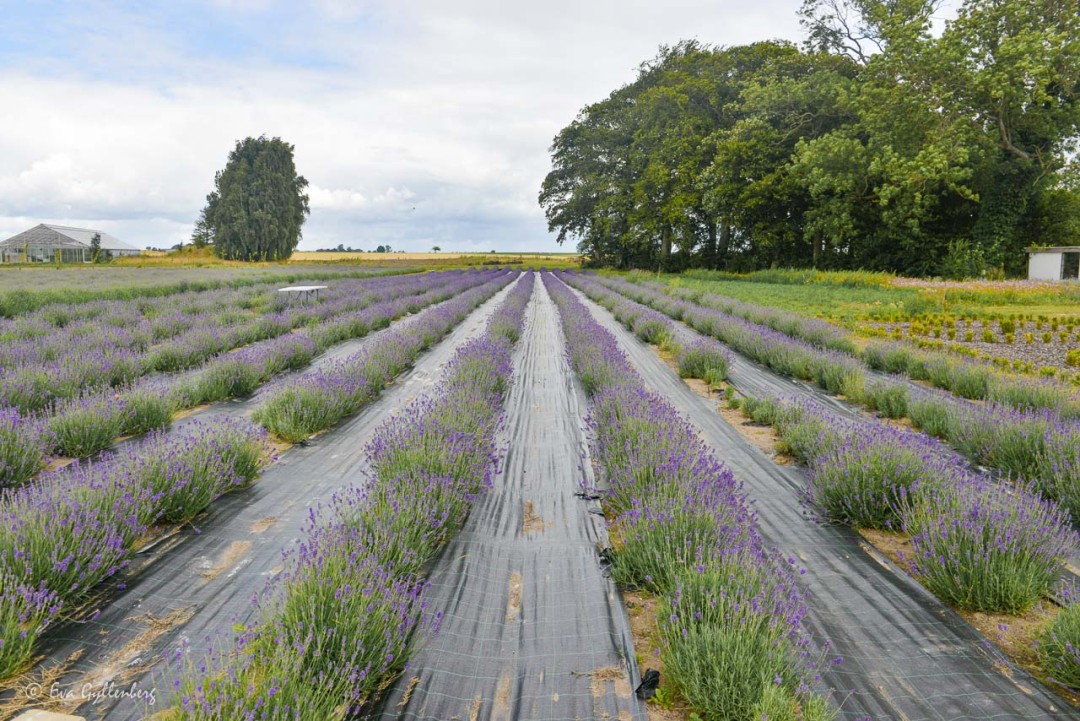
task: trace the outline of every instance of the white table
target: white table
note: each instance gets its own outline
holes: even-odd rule
[[[290,294],[289,303],[290,307],[295,299],[302,307],[309,300],[318,301],[319,295],[319,291],[328,287],[325,285],[314,285],[310,286],[293,286],[278,289],[278,292],[286,293]]]

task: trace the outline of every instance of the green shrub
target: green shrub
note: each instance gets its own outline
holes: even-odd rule
[[[1040,666],[1043,672],[1057,683],[1075,690],[1080,690],[1080,603],[1077,603],[1076,589],[1069,589],[1070,602],[1042,632],[1036,645]]]
[[[706,719],[752,719],[760,709],[782,709],[797,719],[799,679],[792,675],[792,657],[797,652],[784,624],[777,623],[772,613],[772,599],[783,593],[776,576],[751,564],[733,563],[722,569],[680,573],[674,600],[665,598],[660,613],[661,658],[667,675],[682,697]],[[820,711],[820,703],[805,702],[816,710]],[[769,688],[780,686],[782,691]]]
[[[150,386],[130,389],[123,394],[123,402],[125,406],[125,414],[120,433],[124,435],[135,435],[155,430],[168,428],[172,422],[172,416],[176,409],[173,397],[162,388]]]
[[[907,414],[909,393],[906,385],[898,383],[890,383],[879,381],[867,387],[863,395],[863,401],[872,409],[891,419],[904,418]]]

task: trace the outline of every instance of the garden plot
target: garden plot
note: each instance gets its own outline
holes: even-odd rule
[[[1023,486],[1032,485],[1044,496],[1080,516],[1080,398],[1073,389],[1048,381],[1038,382],[992,375],[987,367],[940,358],[927,358],[902,346],[877,344],[865,350],[865,363],[872,368],[910,376],[888,376],[866,370],[860,361],[849,354],[819,347],[819,343],[796,340],[784,333],[736,318],[718,310],[676,300],[654,291],[611,279],[597,285],[586,276],[569,276],[573,282],[591,287],[610,286],[647,301],[769,366],[774,372],[810,380],[831,394],[839,394],[892,418],[908,417],[917,428],[944,439],[971,461]],[[950,392],[936,391],[911,382],[922,379]],[[802,319],[787,317],[799,328],[798,335],[808,335]],[[827,337],[820,345],[832,345]]]
[[[158,374],[133,384],[108,387],[113,381],[101,369],[80,361],[89,374],[85,379],[78,374],[57,387],[55,377],[30,364],[0,371],[0,386],[28,401],[46,402],[45,409],[0,409],[0,487],[24,482],[45,465],[49,453],[86,458],[112,445],[116,438],[168,427],[177,411],[237,396],[245,396],[277,374],[306,365],[318,352],[340,353],[342,341],[363,336],[401,316],[443,300],[497,275],[493,273],[451,273],[344,282],[321,305],[264,314],[247,314],[239,332],[232,325],[225,335],[206,331],[197,313],[183,312],[174,317],[184,322],[178,325],[167,323],[171,338],[153,347],[145,346],[152,331],[143,327],[140,354],[129,349],[122,366],[135,375],[146,373],[167,347],[172,349],[164,356],[182,358],[194,367],[187,373]],[[82,333],[66,341],[64,353],[77,353],[101,341],[94,332],[90,341]],[[81,327],[92,330],[102,319],[97,314],[82,320]],[[252,336],[268,338],[215,355],[215,351],[251,340]],[[147,323],[142,305],[134,315],[136,330]],[[126,342],[139,334],[125,331]],[[209,302],[202,296],[195,296],[203,307]],[[225,314],[237,314],[226,302]],[[64,358],[53,358],[52,363],[64,365]],[[104,343],[112,340],[106,328]],[[108,324],[116,323],[115,316],[109,315]],[[27,347],[34,351],[34,337]]]
[[[1068,649],[1072,642],[1069,629],[1079,611],[1070,584],[1075,583],[1076,535],[1058,506],[1035,496],[1030,488],[993,482],[954,451],[927,436],[855,413],[840,401],[810,387],[778,393],[766,383],[741,401],[748,416],[776,427],[780,439],[775,444],[770,430],[761,447],[793,454],[810,468],[807,495],[826,520],[856,527],[941,598],[966,612],[966,616],[1020,665],[1075,688],[1074,662],[1062,657],[1054,648]],[[1030,468],[1033,460],[1054,454],[1055,445],[1070,437],[1069,423],[1052,423],[1048,414],[988,408],[869,371],[896,391],[911,388],[911,416],[920,427],[945,426],[941,433],[977,463],[988,457],[995,466],[1040,478],[1035,487],[1041,491],[1061,484],[1073,466],[1057,461]],[[639,331],[638,323],[651,311],[578,275],[569,278],[613,310],[619,320]],[[690,306],[661,308],[702,322]],[[669,320],[667,334],[687,336],[692,331]],[[1067,610],[1056,616],[1056,604],[1066,604]],[[1066,492],[1047,494],[1067,498]],[[1064,575],[1064,587],[1055,581]]]
[[[431,589],[426,595],[431,611],[440,618],[440,633],[425,643],[388,698],[383,719],[574,719],[579,718],[644,719],[644,706],[631,692],[639,682],[626,615],[613,584],[606,576],[596,549],[608,545],[603,520],[589,512],[589,504],[575,497],[583,471],[591,479],[587,459],[582,463],[585,440],[581,400],[563,354],[564,343],[555,308],[542,286],[538,283],[515,359],[515,384],[507,400],[506,432],[499,443],[507,448],[506,459],[492,489],[477,504],[464,528],[441,554],[431,573]]]
[[[212,503],[204,514],[150,545],[128,545],[104,583],[76,599],[75,622],[56,623],[41,637],[48,659],[35,678],[68,686],[136,683],[159,690],[155,708],[117,698],[85,705],[78,711],[92,719],[135,719],[171,706],[157,721],[242,718],[255,709],[267,718],[322,721],[355,715],[439,719],[643,719],[649,708],[632,693],[641,679],[627,615],[613,582],[654,594],[662,613],[656,623],[664,667],[659,700],[667,705],[675,688],[708,720],[735,717],[830,719],[836,707],[843,718],[947,719],[1056,716],[1063,710],[1057,697],[994,651],[967,623],[846,529],[806,518],[804,471],[778,467],[731,429],[654,351],[554,275],[526,278],[496,293],[511,277],[493,277],[486,283],[357,342],[347,341],[302,372],[285,373],[253,397],[216,407],[238,425],[252,415],[283,438],[305,441],[282,454],[255,484],[216,499],[216,488],[196,505]],[[671,360],[686,375],[720,380],[728,373],[766,393],[816,392],[728,354],[716,341],[687,334],[659,313],[623,305],[636,334],[656,342],[668,326],[678,329]],[[649,540],[671,514],[693,534],[693,543],[655,554]],[[211,421],[209,409],[177,422],[169,440]],[[851,419],[859,414],[832,400]]]
[[[810,596],[807,624],[815,639],[828,639],[844,662],[825,675],[844,718],[946,719],[955,718],[1047,718],[1061,712],[1062,702],[1023,671],[1016,668],[986,644],[985,639],[953,611],[935,599],[883,557],[867,552],[867,546],[851,528],[820,524],[807,518],[800,499],[807,482],[801,470],[776,466],[721,419],[708,401],[696,394],[646,346],[619,325],[611,315],[580,296],[592,309],[595,318],[619,339],[620,346],[649,385],[666,398],[699,429],[704,439],[745,484],[766,540],[798,558]]]
[[[234,649],[221,651],[208,666],[190,665],[178,684],[181,692],[170,718],[199,719],[246,718],[257,712],[263,718],[338,719],[369,708],[407,664],[419,623],[427,623],[424,572],[433,555],[459,530],[473,504],[489,490],[496,460],[495,439],[505,394],[512,381],[511,348],[520,335],[523,312],[534,287],[531,276],[514,287],[479,336],[461,345],[446,366],[438,385],[379,425],[365,450],[370,472],[336,494],[327,507],[314,509],[296,551],[287,557],[282,575],[259,602],[260,618],[239,632]]]
[[[327,447],[296,448],[271,467],[263,481],[242,492],[226,495],[211,507],[210,515],[155,545],[146,547],[133,559],[130,574],[113,579],[91,605],[78,610],[78,623],[60,625],[46,635],[47,662],[37,672],[47,677],[60,676],[76,684],[86,679],[99,680],[97,674],[118,662],[116,655],[144,636],[143,621],[152,625],[163,618],[175,618],[182,608],[192,612],[190,621],[199,632],[184,636],[194,643],[213,631],[228,631],[236,617],[246,610],[252,594],[259,590],[280,563],[280,551],[304,520],[309,502],[341,485],[344,469],[357,462],[360,443],[352,433],[365,434],[389,408],[381,403],[371,412],[356,416],[336,443]],[[447,343],[439,345],[418,364],[405,381],[390,388],[390,403],[398,403],[429,381],[430,376],[447,358],[452,345],[477,332],[477,319],[459,326]],[[172,630],[157,637],[154,648],[143,648],[124,662],[121,678],[139,679],[160,657],[166,642],[176,643]],[[106,703],[95,719],[118,714],[139,718],[146,709],[127,705],[111,710]],[[470,293],[445,305],[459,305],[463,316],[483,298]],[[510,277],[490,281],[484,295],[491,296]],[[407,323],[412,326],[439,312],[433,308]],[[449,329],[457,324],[454,316],[444,316],[442,322]],[[491,300],[478,315],[488,314],[491,308]],[[243,403],[231,404],[239,412]]]

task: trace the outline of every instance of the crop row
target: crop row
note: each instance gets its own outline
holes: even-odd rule
[[[329,508],[314,514],[299,548],[290,556],[281,580],[262,609],[263,619],[240,636],[234,648],[210,665],[190,670],[180,681],[181,697],[174,718],[190,720],[255,718],[324,721],[353,715],[378,696],[405,666],[411,653],[413,636],[423,620],[423,567],[463,524],[475,499],[490,487],[496,459],[495,438],[512,375],[511,344],[521,331],[524,310],[534,289],[531,273],[513,289],[481,336],[464,344],[456,353],[436,390],[412,403],[380,427],[366,450],[371,466],[371,479],[338,494]]]
[[[254,419],[275,435],[287,441],[297,442],[336,423],[339,419],[354,412],[367,403],[396,375],[406,368],[425,350],[445,335],[479,305],[513,280],[515,276],[509,273],[498,273],[483,284],[460,293],[450,300],[429,309],[400,327],[391,329],[380,338],[377,346],[367,346],[357,353],[301,376],[287,378],[265,390],[265,400],[256,411]]]
[[[471,273],[438,275],[412,276],[395,289],[386,289],[385,296],[365,295],[362,303],[337,304],[319,309],[323,320],[310,322],[308,328],[266,340],[212,358],[199,373],[189,378],[151,379],[131,387],[88,392],[59,403],[49,413],[21,415],[13,409],[0,411],[0,487],[20,484],[40,470],[48,453],[82,459],[111,446],[116,438],[168,427],[176,410],[249,394],[276,374],[305,366],[322,350],[345,339],[359,337],[383,327],[403,315],[441,301],[494,276],[490,274]]]
[[[967,610],[1011,614],[1020,614],[1051,594],[1064,560],[1076,553],[1078,536],[1071,526],[1069,512],[1039,497],[1040,485],[1009,487],[971,469],[964,457],[930,437],[874,421],[842,420],[815,403],[784,402],[774,398],[745,398],[742,407],[749,418],[775,426],[783,449],[809,466],[807,498],[830,522],[903,533],[911,542],[909,569],[926,587],[948,603]],[[1051,432],[1055,422],[1049,413],[980,406],[949,397],[945,392],[924,389],[910,407],[915,424],[933,427],[971,457],[997,449],[999,466],[1025,458],[1051,458],[1062,464],[1077,457],[1077,445]],[[1037,647],[1046,676],[1080,689],[1080,605],[1069,605],[1042,634]],[[897,391],[908,392],[906,383],[871,389],[881,405]],[[602,288],[588,288],[603,301],[613,302]],[[994,423],[994,417],[1011,416],[1010,423]],[[1039,442],[1046,444],[1037,451],[1031,445]]]
[[[805,341],[815,347],[840,351],[860,360],[871,369],[904,374],[915,380],[924,381],[965,398],[991,401],[1020,409],[1050,409],[1064,418],[1080,418],[1080,399],[1074,386],[1049,379],[1023,379],[997,372],[990,364],[949,357],[945,354],[916,349],[901,343],[871,341],[860,354],[848,336],[829,323],[712,294],[663,286],[666,293],[659,291],[653,283],[643,285],[610,278],[596,277],[597,281],[652,307],[670,303],[669,293],[689,302],[769,328],[789,337]]]
[[[346,271],[296,271],[284,273],[265,273],[252,277],[235,277],[216,280],[205,280],[206,271],[199,272],[200,280],[187,279],[177,282],[166,282],[143,285],[126,284],[103,288],[67,288],[51,290],[11,290],[0,295],[0,320],[38,314],[63,320],[72,317],[93,317],[95,306],[107,301],[138,301],[149,302],[161,298],[182,298],[212,290],[239,289],[252,286],[291,283],[302,280],[314,281],[401,274],[419,271],[406,269],[381,270],[370,269]],[[135,275],[155,275],[155,270],[131,270]],[[118,277],[113,282],[124,280]]]
[[[94,593],[100,583],[124,568],[155,524],[180,522],[192,518],[221,494],[252,481],[270,454],[267,433],[248,422],[217,418],[204,422],[193,422],[176,434],[152,434],[142,442],[96,461],[45,475],[28,486],[0,494],[0,679],[18,672],[28,661],[41,630]]]
[[[431,286],[432,276],[347,280],[328,290],[322,304],[289,308],[287,300],[271,288],[205,293],[177,311],[177,306],[161,301],[162,307],[150,309],[143,305],[114,303],[108,314],[67,324],[59,330],[43,319],[18,321],[0,335],[3,340],[0,360],[8,360],[0,373],[0,405],[16,408],[23,412],[48,409],[58,401],[76,396],[89,389],[125,385],[148,373],[177,371],[198,366],[214,355],[261,340],[273,338],[305,325],[316,325],[327,318],[363,308],[378,300],[421,292]]]
[[[676,299],[653,290],[614,279],[566,273],[567,280],[595,298],[611,303],[608,292],[626,293],[705,334],[710,335],[778,373],[811,381],[826,390],[892,418],[909,417],[915,427],[946,440],[972,461],[1024,487],[1031,485],[1080,519],[1080,421],[1063,417],[1049,408],[1021,410],[997,401],[975,404],[949,394],[912,385],[903,377],[875,381],[857,359],[844,353],[823,349],[773,330],[711,308]],[[968,372],[986,370],[970,364],[953,364],[943,360],[918,366],[932,380],[955,387],[963,384]],[[1030,398],[1047,386],[1018,380],[999,387],[1000,392],[1010,389],[1018,392],[1013,405],[1023,405],[1022,398]],[[895,346],[898,360],[893,361],[887,346],[879,363],[897,371],[909,350]],[[868,349],[867,358],[878,359],[876,350]]]
[[[614,337],[594,320],[587,309],[555,275],[544,274],[544,283],[559,309],[568,346],[570,363],[590,398],[589,424],[593,432],[592,454],[602,472],[601,497],[610,526],[614,552],[612,575],[622,585],[644,589],[661,597],[658,627],[661,659],[666,673],[681,696],[705,719],[778,718],[828,719],[835,715],[826,701],[809,690],[810,667],[805,662],[809,638],[802,622],[807,610],[792,562],[766,549],[739,483],[665,398],[648,391],[621,351]]]
[[[157,523],[178,523],[193,517],[220,495],[252,481],[271,454],[267,431],[248,422],[217,418],[204,422],[194,421],[175,434],[152,432],[145,440],[91,463],[76,464],[68,469],[43,475],[26,486],[0,493],[0,660],[0,679],[11,675],[25,665],[42,630],[87,597],[104,580],[118,573]],[[458,322],[466,313],[510,281],[509,274],[489,275],[486,283],[419,315],[409,326],[418,330],[425,328],[441,337],[447,330],[446,321]]]
[[[776,428],[782,448],[809,466],[807,497],[829,520],[857,527],[898,531],[908,537],[911,547],[908,570],[928,589],[947,603],[964,610],[1020,615],[1051,594],[1060,575],[1062,561],[1075,555],[1080,537],[1072,527],[1068,513],[1030,488],[1005,487],[984,475],[970,471],[962,457],[928,437],[880,423],[841,420],[815,403],[791,403],[772,398],[745,398],[742,409],[748,417]],[[1080,607],[1073,591],[1066,589],[1069,605],[1042,631],[1036,645],[1044,676],[1080,691]]]

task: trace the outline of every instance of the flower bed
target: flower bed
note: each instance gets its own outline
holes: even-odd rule
[[[411,640],[423,614],[423,566],[464,521],[475,498],[489,487],[495,464],[495,433],[500,423],[504,397],[512,376],[511,338],[520,335],[524,311],[534,286],[531,273],[512,291],[480,337],[464,344],[447,367],[438,389],[414,402],[379,428],[367,451],[373,471],[369,483],[339,493],[329,510],[314,514],[299,549],[290,555],[283,576],[264,607],[265,620],[240,635],[235,647],[211,665],[191,669],[180,681],[181,698],[173,719],[259,718],[321,721],[341,718],[365,708],[403,668],[411,652]]]
[[[252,481],[270,453],[266,432],[245,421],[214,419],[205,423],[193,422],[176,434],[154,436],[94,463],[86,463],[43,476],[31,484],[0,497],[0,621],[0,679],[14,674],[26,663],[39,633],[67,609],[76,605],[128,563],[141,540],[155,524],[180,522],[192,518],[221,494]]]
[[[705,719],[781,717],[827,720],[835,715],[828,703],[808,690],[809,670],[803,661],[809,639],[802,622],[807,609],[792,564],[764,547],[740,485],[664,398],[648,391],[619,348],[613,336],[595,321],[574,294],[551,273],[542,277],[561,314],[571,364],[590,398],[591,449],[604,479],[601,497],[611,529],[614,554],[612,573],[621,584],[651,590],[662,597],[659,629],[662,661],[674,688]]]
[[[292,442],[301,441],[352,413],[370,401],[390,379],[402,371],[425,350],[452,329],[474,309],[513,279],[510,274],[500,274],[484,284],[463,292],[451,300],[430,308],[401,327],[388,331],[376,346],[363,349],[358,353],[314,372],[290,379],[265,390],[266,399],[256,411],[254,419],[280,438]]]
[[[498,271],[480,274],[475,272],[417,275],[401,279],[380,279],[385,289],[365,287],[359,296],[344,295],[309,310],[301,310],[292,323],[308,318],[308,328],[276,336],[211,358],[199,374],[189,379],[152,378],[122,388],[89,389],[74,397],[57,400],[43,418],[31,414],[24,419],[25,434],[21,440],[0,433],[0,456],[17,451],[6,447],[11,444],[23,445],[27,439],[38,439],[40,453],[79,458],[86,458],[111,446],[117,437],[168,427],[175,411],[201,404],[247,395],[281,372],[302,367],[329,345],[387,326],[397,318],[446,299],[497,275]],[[33,464],[0,466],[0,487],[22,484],[37,472]],[[43,426],[45,433],[35,433],[33,426]]]

